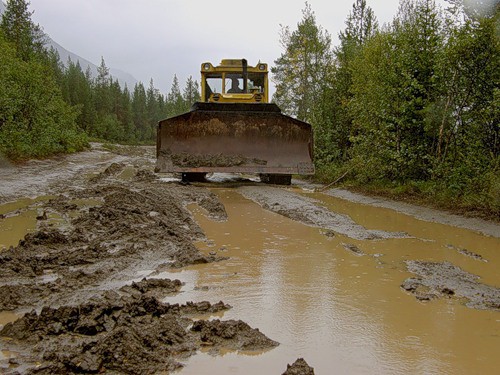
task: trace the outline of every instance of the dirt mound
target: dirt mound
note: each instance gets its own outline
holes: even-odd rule
[[[308,365],[306,361],[302,358],[298,358],[292,365],[287,364],[287,370],[281,375],[314,375],[314,369]]]
[[[413,294],[418,300],[427,301],[432,299],[445,297],[462,298],[466,300],[466,306],[478,309],[490,309],[500,311],[500,288],[480,283],[478,276],[465,272],[460,268],[448,262],[407,261],[407,267],[409,271],[418,275],[418,277],[405,280],[401,287],[405,290]]]
[[[182,284],[179,280],[161,279],[148,279],[144,278],[138,282],[132,282],[132,284],[121,287],[120,291],[133,295],[134,294],[153,294],[159,290],[160,290],[162,294],[167,293],[175,293],[179,291],[182,285]]]
[[[134,177],[135,182],[136,181],[145,182],[151,182],[155,180],[157,178],[156,177],[152,171],[144,169],[139,169]]]
[[[111,176],[115,176],[122,172],[125,168],[127,166],[123,163],[112,163],[111,165],[107,167],[104,171],[95,176],[93,176],[90,180],[90,182],[95,183],[100,181],[106,178]]]
[[[208,302],[190,303],[183,305],[163,303],[157,299],[141,293],[137,296],[121,296],[115,292],[107,292],[104,296],[92,299],[88,302],[77,306],[63,306],[58,308],[44,307],[39,314],[34,311],[25,315],[13,323],[7,324],[0,332],[0,336],[12,338],[7,342],[13,349],[22,351],[29,348],[32,354],[28,366],[27,373],[46,374],[122,373],[141,374],[173,370],[183,366],[177,361],[195,353],[205,339],[200,329],[187,329],[193,322],[188,316],[193,313],[225,311],[231,307],[221,302],[213,305]],[[260,349],[276,345],[257,330],[251,328],[244,324],[235,325],[232,321],[218,323],[219,330],[211,330],[210,338],[218,343],[218,347],[230,350],[236,350],[242,347],[241,343],[251,343]],[[172,282],[173,286],[180,284],[178,280]],[[202,320],[194,323],[193,327],[201,324]],[[150,280],[148,284],[156,284],[156,281]],[[31,368],[33,363],[38,363],[37,367]]]
[[[82,190],[70,191],[64,196],[59,196],[47,202],[45,209],[69,221],[59,229],[40,223],[38,231],[28,234],[18,245],[0,253],[0,284],[5,291],[0,298],[0,310],[10,310],[18,308],[33,307],[33,301],[54,305],[83,301],[97,286],[115,279],[126,270],[133,274],[135,269],[155,269],[159,267],[181,267],[192,264],[207,263],[227,259],[213,255],[204,255],[193,245],[193,241],[203,239],[204,235],[186,208],[187,203],[198,202],[206,211],[208,216],[217,220],[224,220],[227,216],[223,206],[214,194],[205,189],[147,182],[141,180],[126,184],[104,183]],[[100,205],[79,208],[73,203],[76,199],[85,199],[103,203]]]
[[[200,320],[195,322],[190,330],[200,333],[200,339],[204,346],[212,346],[211,352],[224,348],[231,348],[234,350],[259,350],[274,347],[280,344],[268,338],[257,329],[253,329],[247,324],[240,320],[221,321],[217,319],[212,321]]]

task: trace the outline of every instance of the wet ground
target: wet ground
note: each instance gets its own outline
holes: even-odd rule
[[[109,150],[95,143],[93,151],[41,162],[0,167],[0,370],[7,373],[84,373],[277,374],[384,373],[495,374],[500,364],[497,354],[500,343],[500,226],[409,205],[355,195],[338,189],[318,193],[319,188],[296,180],[291,187],[273,187],[258,183],[250,177],[214,175],[209,183],[182,185],[177,178],[153,175],[154,149],[118,147]]]

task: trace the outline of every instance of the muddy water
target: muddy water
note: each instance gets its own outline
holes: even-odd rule
[[[468,308],[454,298],[421,302],[400,288],[402,282],[413,275],[407,271],[405,260],[449,261],[467,271],[480,276],[483,283],[500,286],[500,239],[481,235],[471,231],[423,221],[393,211],[349,202],[321,194],[308,194],[336,212],[348,214],[358,223],[369,229],[406,232],[414,238],[378,240],[355,240],[301,224],[266,210],[244,198],[234,189],[214,189],[226,207],[229,218],[227,222],[214,222],[206,218],[202,209],[194,206],[193,213],[210,240],[198,245],[203,251],[229,256],[230,260],[210,265],[192,266],[169,275],[186,282],[182,293],[165,301],[178,302],[207,300],[214,302],[222,300],[234,307],[223,315],[224,319],[241,319],[282,344],[271,351],[253,353],[230,353],[217,357],[202,353],[192,357],[180,374],[280,374],[299,357],[303,357],[315,370],[315,374],[434,374],[494,374],[500,366],[500,316],[498,312]],[[481,259],[468,256],[464,249],[480,255]],[[360,252],[350,251],[355,246]]]
[[[4,311],[0,312],[0,329],[1,329],[8,323],[13,322],[20,317],[18,314],[11,312],[7,311]],[[18,354],[7,350],[0,350],[0,361],[16,357]]]
[[[15,246],[18,244],[19,240],[23,238],[25,234],[34,231],[36,227],[36,222],[37,212],[36,205],[47,198],[43,197],[37,200],[29,199],[23,199],[18,201],[0,205],[0,213],[1,217],[0,224],[0,251],[11,246]]]

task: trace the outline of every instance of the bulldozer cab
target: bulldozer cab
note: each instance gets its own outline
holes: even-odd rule
[[[248,66],[246,59],[236,60],[231,60],[227,59],[221,61],[220,65],[214,66],[208,62],[201,64],[201,97],[204,102],[214,102],[259,103],[257,102],[267,103],[269,99],[268,88],[268,69],[267,64],[259,62],[256,66]]]

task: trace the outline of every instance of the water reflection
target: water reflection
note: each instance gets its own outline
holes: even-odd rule
[[[224,319],[242,319],[282,345],[254,359],[233,353],[220,357],[211,357],[205,354],[193,356],[181,374],[233,373],[244,374],[281,374],[297,357],[304,357],[318,374],[341,373],[371,374],[376,373],[434,373],[445,374],[494,373],[500,364],[496,351],[500,344],[498,313],[468,309],[454,300],[421,303],[398,287],[409,275],[403,266],[406,259],[450,260],[470,272],[478,274],[494,284],[498,284],[498,239],[487,238],[469,231],[424,222],[387,210],[360,205],[317,195],[328,208],[351,215],[354,220],[370,229],[405,231],[416,237],[411,239],[392,239],[381,241],[357,241],[338,235],[329,238],[318,229],[308,227],[262,209],[233,190],[215,190],[225,204],[229,217],[228,223],[214,223],[204,217],[201,210],[193,209],[196,218],[208,236],[211,245],[199,244],[200,248],[207,252],[222,248],[230,260],[215,265],[191,267],[177,274],[187,283],[183,292],[170,300],[181,302],[189,300],[221,300],[235,307],[224,315]],[[489,259],[488,263],[475,261],[447,248],[448,243],[468,247]],[[346,250],[342,243],[351,243],[367,254],[359,257]]]

